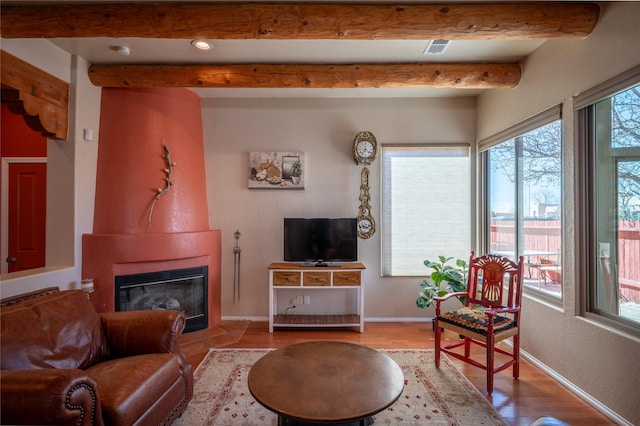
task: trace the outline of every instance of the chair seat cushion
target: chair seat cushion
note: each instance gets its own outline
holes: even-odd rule
[[[139,355],[110,360],[91,367],[87,371],[96,381],[100,396],[105,424],[114,425],[132,424],[162,398],[164,394],[181,377],[178,357],[173,354],[159,353],[157,354]]]
[[[464,308],[442,314],[438,318],[439,321],[457,326],[486,336],[489,323],[488,318],[483,308],[479,308],[463,307]],[[507,317],[498,315],[493,318],[493,325],[494,333],[501,332],[518,326],[513,320]]]

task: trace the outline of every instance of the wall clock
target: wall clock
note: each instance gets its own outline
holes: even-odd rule
[[[353,147],[353,152],[354,158],[358,164],[364,164],[361,174],[361,181],[359,198],[360,204],[357,219],[357,232],[359,237],[363,239],[369,239],[375,232],[376,228],[376,224],[371,212],[370,199],[369,172],[368,165],[375,160],[377,152],[377,142],[375,136],[370,132],[364,131],[357,134],[354,140]]]
[[[354,158],[358,164],[363,164],[367,165],[372,163],[375,159],[377,152],[377,142],[375,136],[370,132],[364,131],[357,134],[354,140],[353,149]]]

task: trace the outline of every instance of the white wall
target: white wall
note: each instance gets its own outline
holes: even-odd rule
[[[268,278],[267,267],[271,262],[283,260],[283,235],[282,222],[284,217],[354,217],[358,214],[360,175],[361,167],[356,165],[352,156],[352,141],[359,131],[368,130],[373,132],[379,144],[418,143],[472,143],[475,139],[475,100],[469,98],[421,99],[209,99],[203,100],[203,114],[210,221],[211,229],[222,229],[222,317],[268,318]],[[426,318],[434,315],[432,310],[421,310],[415,307],[420,278],[389,278],[380,276],[380,230],[371,239],[359,241],[359,258],[367,267],[364,276],[366,318]],[[306,170],[304,191],[265,190],[247,189],[249,151],[301,151],[305,153]],[[233,232],[241,231],[241,302],[233,305]],[[370,167],[373,216],[380,222],[380,158]],[[317,299],[313,297],[311,308]]]
[[[48,140],[47,211],[47,267],[26,273],[5,274],[0,280],[0,298],[49,286],[58,286],[62,289],[79,288],[81,276],[81,238],[83,233],[91,232],[92,228],[98,136],[99,111],[101,89],[92,85],[88,77],[88,63],[81,58],[73,57],[46,40],[14,40],[2,39],[1,49],[60,79],[70,83],[69,106],[69,130],[67,141]],[[94,128],[96,136],[93,142],[82,141],[82,128]]]
[[[523,302],[523,349],[528,353],[633,424],[640,424],[640,407],[638,403],[638,391],[640,387],[640,341],[636,338],[616,332],[602,324],[586,320],[579,315],[578,301],[584,285],[576,281],[575,269],[577,232],[573,223],[582,206],[576,206],[574,133],[572,97],[640,63],[640,3],[601,3],[602,10],[601,19],[592,35],[583,40],[545,42],[523,65],[523,78],[517,89],[485,92],[478,100],[478,138],[482,139],[552,106],[562,103],[564,120],[563,135],[563,173],[564,179],[563,198],[563,306],[555,307],[529,297]]]

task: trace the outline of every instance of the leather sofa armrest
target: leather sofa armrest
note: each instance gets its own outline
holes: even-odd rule
[[[109,352],[112,357],[119,357],[155,353],[171,353],[180,354],[180,349],[178,339],[186,324],[186,320],[183,313],[171,310],[146,310],[142,311],[125,311],[100,314],[109,345]]]
[[[3,424],[74,425],[103,425],[102,413],[96,383],[85,371],[76,369],[60,369],[47,368],[27,370],[0,370],[0,413]]]

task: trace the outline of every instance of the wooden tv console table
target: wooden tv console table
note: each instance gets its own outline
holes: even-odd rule
[[[274,327],[360,327],[360,332],[364,332],[364,323],[363,306],[364,294],[361,281],[361,273],[366,267],[361,263],[342,263],[340,267],[332,266],[322,267],[308,266],[302,266],[298,263],[281,262],[269,264],[269,333],[273,332]],[[336,315],[321,314],[317,315],[297,315],[287,314],[278,310],[278,294],[279,289],[288,290],[330,291],[349,289],[355,291],[357,300],[355,312]]]

